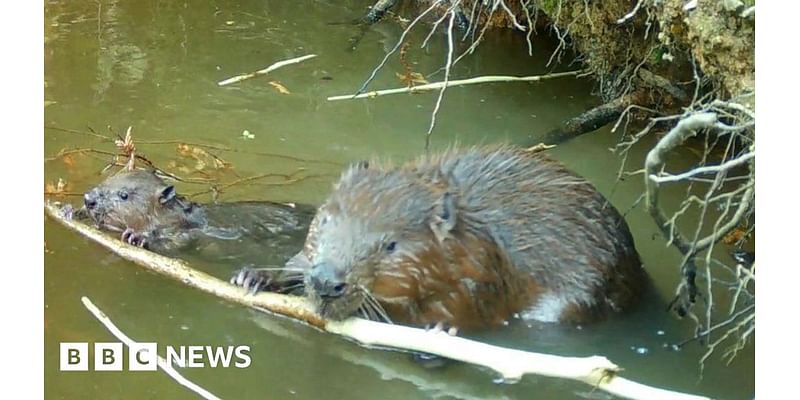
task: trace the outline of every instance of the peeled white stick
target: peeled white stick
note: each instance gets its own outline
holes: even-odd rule
[[[543,75],[518,77],[516,76],[483,76],[458,80],[451,80],[431,83],[415,86],[380,90],[367,92],[356,95],[345,95],[327,97],[327,101],[347,100],[367,98],[371,98],[379,96],[403,93],[416,93],[440,89],[443,87],[463,86],[464,85],[499,82],[534,82],[547,80],[561,77],[576,76],[588,73],[585,69],[576,71],[562,72]]]
[[[452,336],[443,331],[433,332],[403,326],[387,324],[355,318],[351,318],[343,321],[328,321],[325,328],[326,331],[348,337],[363,345],[389,347],[435,354],[443,357],[489,368],[500,374],[504,382],[511,383],[518,381],[523,375],[532,374],[580,381],[620,397],[632,399],[653,400],[695,400],[710,399],[705,397],[657,388],[637,383],[618,376],[620,368],[603,356],[577,357],[567,357],[510,349]]]
[[[709,398],[652,387],[633,382],[618,376],[620,368],[603,356],[577,357],[568,357],[528,352],[500,347],[449,335],[443,332],[430,332],[420,329],[353,318],[342,321],[326,320],[316,313],[313,306],[303,297],[264,292],[252,295],[246,290],[192,268],[184,261],[163,256],[123,242],[104,233],[93,227],[66,217],[59,206],[47,201],[45,211],[51,218],[112,251],[121,257],[148,269],[170,277],[190,286],[233,302],[257,309],[284,315],[307,323],[322,330],[349,338],[365,346],[379,346],[428,353],[489,368],[497,372],[508,382],[514,382],[526,374],[534,374],[580,381],[624,398],[648,400],[701,400]]]
[[[205,399],[212,400],[220,400],[219,398],[205,389],[190,381],[184,377],[167,362],[168,361],[156,354],[158,367],[177,382]],[[87,297],[83,296],[81,300],[86,308],[118,339],[130,348],[138,344],[124,333],[109,319],[107,315],[93,304]]]
[[[235,83],[262,75],[265,75],[279,68],[292,64],[298,63],[317,56],[313,54],[303,56],[285,60],[277,62],[263,69],[251,73],[239,75],[218,82],[218,86],[224,86]]]

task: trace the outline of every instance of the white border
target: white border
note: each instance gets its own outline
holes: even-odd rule
[[[3,222],[1,231],[4,284],[0,293],[2,304],[2,364],[0,374],[3,378],[3,391],[8,397],[31,398],[42,398],[44,394],[43,377],[44,353],[43,208],[43,107],[44,92],[43,83],[43,26],[44,20],[43,3],[19,1],[4,3],[4,20],[0,27],[2,42],[2,68],[3,88],[2,123],[2,180],[3,194],[0,198]]]

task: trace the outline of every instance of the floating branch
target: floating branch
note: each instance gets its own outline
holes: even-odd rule
[[[236,83],[259,76],[268,74],[268,73],[285,66],[297,63],[316,57],[317,55],[312,54],[277,62],[263,69],[250,73],[240,75],[218,82],[218,86],[225,86],[231,84]]]
[[[586,133],[592,132],[617,120],[621,115],[629,104],[630,100],[629,96],[623,96],[614,100],[591,109],[578,116],[572,118],[563,122],[560,126],[546,133],[541,139],[541,143],[552,144],[560,144]]]
[[[181,385],[196,393],[204,399],[213,400],[219,400],[219,398],[205,389],[190,381],[184,377],[176,370],[162,357],[157,355],[157,365],[168,375]],[[120,330],[110,319],[107,315],[93,304],[85,295],[81,300],[84,305],[111,333],[123,343],[130,348],[138,343],[133,340]]]
[[[343,95],[328,97],[327,101],[347,100],[356,99],[371,98],[379,96],[403,93],[415,93],[429,91],[439,89],[446,87],[460,86],[474,84],[501,82],[535,82],[564,77],[573,76],[577,76],[588,73],[587,69],[574,71],[562,72],[543,75],[519,77],[515,76],[485,76],[459,80],[452,80],[445,82],[436,82],[417,86],[373,91],[354,95]]]
[[[186,262],[156,254],[113,238],[93,227],[66,217],[59,205],[47,201],[45,211],[52,219],[90,239],[124,258],[150,270],[170,277],[190,286],[230,301],[256,309],[283,315],[305,322],[317,328],[355,340],[363,345],[380,346],[428,353],[455,360],[487,367],[499,373],[506,382],[518,381],[523,375],[534,374],[580,381],[618,396],[632,399],[699,400],[708,398],[651,387],[633,382],[618,376],[620,368],[603,356],[579,357],[564,357],[504,348],[449,335],[442,331],[437,332],[353,318],[342,321],[325,320],[315,312],[312,306],[302,297],[263,292],[252,295],[246,290],[191,268]]]

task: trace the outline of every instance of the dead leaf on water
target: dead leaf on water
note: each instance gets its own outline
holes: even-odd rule
[[[421,73],[415,72],[410,72],[408,73],[396,73],[397,77],[399,78],[402,83],[408,87],[412,87],[418,84],[427,84],[429,83],[424,77]]]
[[[205,170],[207,166],[211,165],[216,169],[225,169],[230,167],[230,163],[216,156],[201,148],[182,143],[177,146],[177,151],[179,155],[194,160],[195,163],[194,170],[199,171]]]
[[[736,227],[723,238],[723,243],[730,245],[734,244],[742,240],[746,235],[747,231],[741,227]]]
[[[284,94],[291,94],[291,92],[284,86],[280,83],[276,81],[271,81],[270,80],[269,85],[273,86],[279,93]]]
[[[69,168],[71,168],[75,166],[75,161],[71,154],[66,154],[61,157],[61,161]]]

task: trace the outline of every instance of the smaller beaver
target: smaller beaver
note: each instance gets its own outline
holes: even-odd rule
[[[236,202],[212,204],[200,204],[189,201],[178,194],[175,188],[150,171],[136,170],[119,172],[84,194],[84,207],[78,211],[77,216],[86,216],[102,229],[121,233],[122,240],[158,253],[168,255],[198,255],[202,258],[231,266],[254,265],[284,265],[287,259],[301,248],[308,227],[315,211],[314,207],[303,205],[294,206],[270,202]],[[269,280],[276,281],[278,273],[274,273]],[[257,283],[264,285],[266,280]]]
[[[460,329],[483,329],[502,325],[514,316],[546,322],[584,323],[633,307],[648,282],[627,224],[614,207],[589,183],[543,153],[533,153],[516,147],[500,146],[448,151],[439,155],[423,157],[399,167],[360,163],[345,171],[328,199],[320,208],[311,225],[304,250],[288,262],[290,267],[305,270],[305,292],[325,318],[341,319],[356,314],[371,318],[418,326],[445,325]]]

